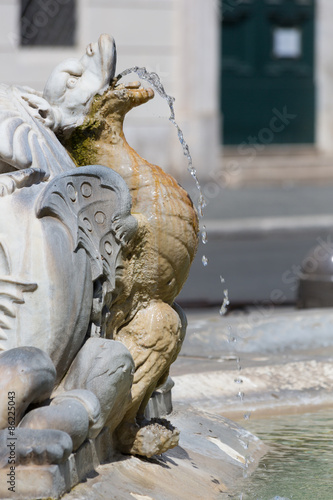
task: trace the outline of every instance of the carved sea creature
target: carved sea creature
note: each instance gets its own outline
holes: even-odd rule
[[[139,156],[128,144],[124,136],[122,127],[125,114],[133,107],[148,101],[154,94],[151,89],[143,89],[138,82],[127,86],[111,84],[115,69],[115,46],[112,38],[103,34],[97,43],[88,45],[85,55],[79,61],[70,59],[56,67],[47,82],[42,98],[28,100],[37,119],[54,130],[78,166],[97,164],[108,166],[118,172],[126,181],[132,197],[132,215],[137,220],[138,228],[130,253],[124,255],[116,277],[116,294],[111,296],[101,288],[99,309],[104,311],[107,338],[118,339],[128,348],[135,362],[135,370],[130,403],[118,433],[121,447],[124,451],[146,455],[159,454],[178,443],[178,434],[174,429],[164,427],[163,432],[156,431],[160,438],[151,441],[152,430],[143,420],[144,409],[153,391],[167,379],[170,366],[179,353],[186,329],[186,318],[182,310],[174,302],[187,277],[198,244],[198,224],[197,215],[189,196],[172,177]],[[148,440],[152,444],[147,448]]]
[[[153,90],[142,88],[139,82],[127,85],[112,86],[101,95],[95,97],[88,115],[82,125],[74,129],[71,135],[59,133],[59,137],[79,166],[89,162],[102,164],[110,167],[122,175],[129,187],[132,198],[132,214],[137,218],[139,225],[135,249],[124,264],[124,270],[117,299],[112,305],[107,328],[108,336],[122,341],[130,350],[136,366],[132,391],[133,402],[125,417],[125,423],[137,421],[141,419],[148,400],[154,390],[166,380],[170,366],[179,353],[186,329],[186,319],[184,313],[174,302],[186,280],[198,243],[198,220],[196,212],[188,195],[173,178],[157,166],[150,164],[128,145],[123,132],[124,115],[132,108],[146,102],[154,96]],[[146,454],[141,449],[138,435],[122,447],[132,452]],[[131,429],[133,437],[138,429],[134,424]],[[120,435],[125,434],[122,427]]]
[[[62,104],[61,111],[33,89],[0,86],[0,275],[0,468],[8,465],[8,395],[12,396],[15,409],[10,426],[15,430],[16,446],[15,464],[33,462],[37,464],[62,462],[89,437],[96,437],[106,424],[112,431],[119,425],[127,408],[133,376],[134,362],[128,350],[121,342],[99,338],[104,335],[105,323],[104,310],[100,298],[103,293],[111,305],[116,295],[115,281],[121,265],[123,251],[130,248],[129,244],[137,229],[137,222],[130,213],[131,201],[128,189],[122,177],[106,167],[95,165],[78,169],[49,127],[72,120],[73,110],[84,117],[85,110],[97,92],[104,88],[113,69],[113,39],[103,35],[97,44],[90,45],[81,61],[71,60],[69,67],[75,66],[75,73],[68,73],[68,65],[63,63],[54,90]],[[67,95],[72,90],[74,75],[83,101],[81,106]],[[30,411],[29,404],[36,407]]]

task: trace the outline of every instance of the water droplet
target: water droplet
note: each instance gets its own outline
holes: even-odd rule
[[[244,418],[245,420],[249,420],[251,416],[251,412],[246,413],[244,414]]]
[[[243,401],[245,394],[243,392],[239,391],[237,395],[237,397],[239,397],[241,401]]]
[[[225,283],[225,279],[221,276],[223,275],[220,275],[220,279],[221,283]]]
[[[204,224],[201,231],[201,236],[202,242],[203,244],[207,244],[208,241],[207,234],[206,226]]]
[[[208,259],[204,254],[202,257],[202,263],[205,268],[208,264]]]
[[[237,378],[233,381],[238,384],[244,383],[243,382],[243,380],[241,378]]]
[[[228,325],[228,331],[229,329],[227,340],[228,343],[235,342],[237,342],[237,337],[233,335],[233,330],[231,325],[229,323]]]
[[[194,178],[196,183],[196,186],[200,193],[199,197],[198,206],[198,210],[200,217],[203,217],[203,210],[207,205],[206,201],[202,194],[201,193],[201,187],[196,177],[196,173],[192,171],[191,170],[191,174]]]
[[[228,289],[225,289],[224,292],[224,297],[219,313],[222,316],[226,314],[227,312],[228,307],[230,303],[230,302],[228,294]]]
[[[243,472],[243,477],[246,478],[248,477],[248,473],[247,470],[249,467],[250,461],[248,457],[245,457],[245,464],[244,462],[245,470]]]

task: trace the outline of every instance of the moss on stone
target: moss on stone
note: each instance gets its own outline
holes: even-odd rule
[[[83,124],[75,129],[69,138],[62,142],[71,155],[78,166],[83,166],[96,163],[97,157],[96,141],[99,137],[103,128],[101,122],[98,118],[98,112],[97,112],[101,96],[95,96],[93,103],[92,103],[90,111]]]
[[[96,163],[95,162],[97,157],[97,150],[95,146],[96,137],[96,133],[99,128],[98,123],[92,123],[87,126],[84,124],[76,129],[75,130],[67,141],[65,145],[71,154],[78,166],[82,166]]]

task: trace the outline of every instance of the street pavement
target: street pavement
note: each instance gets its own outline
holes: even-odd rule
[[[241,421],[245,417],[287,413],[291,414],[326,407],[332,407],[333,401],[333,309],[311,309],[304,311],[282,306],[262,309],[256,307],[235,311],[223,317],[219,315],[217,310],[207,310],[187,311],[189,327],[180,355],[172,366],[171,373],[175,386],[172,391],[174,401],[189,404],[200,410],[218,414]]]
[[[182,306],[199,307],[221,303],[224,296],[224,290],[228,289],[231,306],[256,303],[262,301],[271,301],[276,291],[280,289],[284,304],[294,303],[296,299],[299,274],[299,269],[308,252],[322,240],[333,247],[333,206],[332,185],[320,186],[298,186],[288,185],[284,187],[274,187],[227,189],[223,188],[216,189],[214,197],[207,197],[208,204],[201,222],[201,228],[206,225],[209,241],[205,245],[201,242],[187,282],[177,300]],[[187,182],[184,186],[196,202],[196,187]],[[208,260],[207,266],[203,266],[202,261],[204,255]],[[205,195],[205,183],[202,188]]]

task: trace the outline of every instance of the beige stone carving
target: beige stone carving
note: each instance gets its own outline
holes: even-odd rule
[[[147,454],[143,444],[146,426],[138,431],[148,399],[154,390],[166,381],[170,366],[179,353],[186,329],[186,318],[181,308],[173,302],[186,280],[198,244],[198,221],[196,212],[188,195],[173,178],[157,166],[150,164],[128,145],[123,132],[124,115],[135,106],[145,103],[155,95],[152,89],[144,89],[138,81],[127,85],[111,85],[103,95],[95,97],[90,110],[83,124],[72,131],[71,135],[59,133],[59,137],[79,166],[88,163],[99,163],[110,167],[122,175],[129,187],[132,198],[132,213],[140,225],[135,241],[135,249],[125,262],[121,290],[111,310],[107,328],[107,336],[121,341],[131,352],[136,367],[132,390],[132,403],[127,412],[123,424],[118,430],[118,435],[123,442],[126,433],[126,442],[121,449],[140,454]],[[157,453],[169,447],[169,436],[159,450],[151,450]]]

